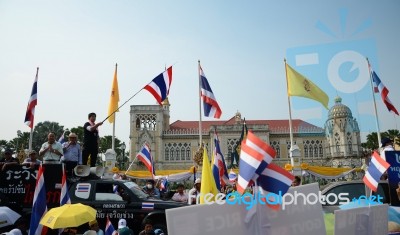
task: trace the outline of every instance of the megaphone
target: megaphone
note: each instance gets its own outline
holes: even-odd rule
[[[101,166],[96,166],[98,167],[91,167],[90,169],[90,173],[95,175],[99,177],[103,176],[104,170],[105,169]]]
[[[74,168],[74,172],[76,176],[83,177],[89,176],[90,172],[90,166],[86,165],[78,165]]]
[[[110,168],[106,166],[105,168],[104,166],[104,169],[103,178],[107,179],[111,179],[113,175],[113,174],[110,170]]]

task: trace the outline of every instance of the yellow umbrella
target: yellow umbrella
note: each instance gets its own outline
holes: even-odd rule
[[[44,215],[40,221],[40,225],[41,224],[52,229],[60,228],[75,227],[96,219],[96,210],[89,206],[79,203],[76,204],[66,204],[60,207],[53,208]]]

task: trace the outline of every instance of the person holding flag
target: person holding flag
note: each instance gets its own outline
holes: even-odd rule
[[[91,168],[96,166],[98,151],[100,138],[99,140],[99,134],[98,127],[102,125],[103,123],[104,122],[95,123],[96,119],[96,113],[93,113],[93,112],[88,114],[88,122],[85,123],[83,127],[84,129],[84,141],[82,155],[82,160],[83,164],[86,164],[90,154],[90,164]]]

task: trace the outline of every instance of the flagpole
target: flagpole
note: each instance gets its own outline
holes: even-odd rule
[[[198,60],[198,68],[199,84],[199,138],[200,148],[202,145],[202,120],[201,103],[201,80],[200,73],[201,75],[200,68],[201,68],[200,64],[200,60]]]
[[[371,67],[368,58],[366,57],[367,62],[368,64],[368,68],[370,77],[370,81],[372,94],[374,106],[375,118],[377,130],[378,146],[378,150],[380,145],[381,141],[381,138],[379,124],[377,109],[375,97],[374,92],[374,88],[372,80],[373,80],[372,78]]]
[[[112,148],[111,146],[112,150],[116,151],[115,150],[115,127],[116,117],[116,113],[114,113],[114,120],[113,124],[112,137]]]
[[[292,125],[292,121],[291,106],[290,97],[287,92],[287,95],[288,99],[289,115],[289,127],[290,135],[290,139],[291,149],[293,146],[293,134]],[[285,66],[286,82],[287,86],[287,90],[288,92],[289,87],[288,84],[287,71],[287,67],[286,58],[284,60]]]

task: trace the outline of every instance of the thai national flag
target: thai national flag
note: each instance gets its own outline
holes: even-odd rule
[[[30,223],[29,234],[30,235],[42,234],[42,230],[45,230],[41,224],[39,224],[40,221],[43,216],[47,211],[46,198],[46,193],[44,179],[43,174],[44,170],[42,165],[40,165],[37,175],[36,185],[34,194],[32,211]]]
[[[215,130],[214,135],[214,142],[215,146],[214,153],[214,157],[212,169],[215,182],[218,190],[221,190],[221,186],[225,186],[224,185],[229,182],[227,169],[224,158],[221,152],[219,142],[218,136]]]
[[[155,170],[154,165],[153,158],[151,154],[150,146],[146,143],[145,143],[137,155],[137,159],[141,161],[148,169],[152,174],[153,178],[155,175]]]
[[[372,190],[375,192],[377,191],[378,183],[380,179],[380,178],[383,174],[390,166],[390,164],[388,163],[382,158],[380,156],[376,151],[374,151],[372,157],[371,155],[371,160],[367,171],[363,179],[364,183]]]
[[[60,199],[60,206],[64,205],[65,204],[71,204],[71,202],[68,191],[66,177],[66,172],[64,166],[64,164],[62,164],[62,183]]]
[[[160,105],[162,105],[162,101],[164,101],[167,97],[169,93],[170,88],[172,81],[172,66],[166,70],[153,79],[149,84],[144,87],[144,89],[148,90],[155,98]]]
[[[64,137],[67,130],[65,130],[60,137],[58,141],[58,142],[62,144],[66,142],[65,137]]]
[[[237,189],[240,194],[243,194],[251,179],[252,180],[256,180],[261,173],[275,157],[276,153],[274,149],[270,146],[264,142],[250,131],[249,130],[246,140],[242,141],[241,148],[240,160],[239,165],[240,165],[237,185]]]
[[[160,191],[165,192],[167,191],[168,183],[168,179],[166,178],[162,178],[161,180],[160,187]]]
[[[201,83],[201,95],[203,103],[204,113],[205,116],[209,117],[211,116],[219,119],[222,113],[218,103],[217,102],[213,92],[203,71],[200,65],[199,66],[200,75]]]
[[[396,109],[390,100],[388,96],[389,91],[381,81],[377,75],[373,70],[372,73],[372,78],[375,85],[378,89],[381,95],[383,102],[386,106],[389,111],[399,115],[398,111]]]
[[[237,178],[237,174],[231,169],[228,176],[229,176],[229,181],[232,182],[236,181]]]
[[[270,193],[279,194],[284,195],[288,190],[292,183],[294,179],[294,176],[286,170],[273,163],[269,163],[267,168],[264,169],[261,174],[258,178],[257,180],[257,184],[264,190]]]
[[[112,235],[116,233],[115,229],[112,224],[110,220],[109,219],[108,215],[107,214],[106,220],[105,235]]]
[[[28,102],[28,104],[24,122],[28,126],[32,129],[33,128],[34,120],[35,107],[37,104],[37,88],[38,74],[39,68],[37,68],[37,71],[35,79],[33,85],[30,98]]]

